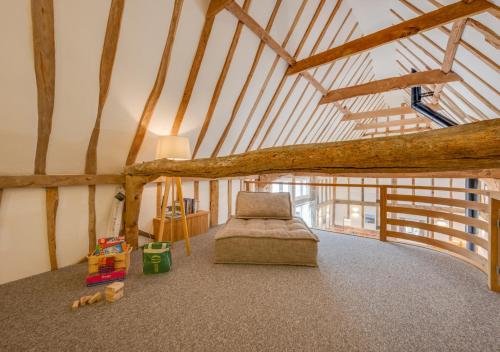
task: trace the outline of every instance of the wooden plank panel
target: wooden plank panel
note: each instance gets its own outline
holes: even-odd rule
[[[485,0],[474,0],[466,2],[461,1],[425,14],[365,36],[348,43],[323,52],[297,62],[289,67],[287,74],[290,75],[334,61],[344,57],[357,54],[397,40],[403,38],[440,26],[464,17],[469,17],[487,10],[496,6]]]
[[[451,221],[460,223],[465,225],[469,225],[488,231],[488,223],[479,219],[466,216],[458,215],[450,212],[433,210],[412,207],[398,206],[388,206],[387,211],[390,213],[399,213],[406,214],[429,217]]]
[[[56,243],[56,218],[59,199],[58,194],[58,188],[54,187],[46,188],[46,211],[47,231],[47,235],[49,255],[51,270],[57,270],[58,266],[57,262]]]
[[[340,143],[329,143],[269,148],[233,156],[187,161],[157,160],[134,165],[126,168],[126,174],[161,175],[209,178],[234,177],[238,176],[288,172],[343,173],[412,173],[500,169],[500,118],[414,134],[399,136],[348,141]]]
[[[243,23],[239,21],[234,34],[224,63],[215,87],[204,121],[201,128],[192,154],[192,158],[195,158],[203,141],[211,121],[223,87],[235,52],[240,38],[243,27]],[[243,11],[247,11],[252,0],[245,0],[243,7]]]
[[[37,89],[38,125],[38,133],[34,169],[34,174],[45,174],[46,170],[46,162],[49,140],[51,132],[54,103],[55,81],[55,53],[54,30],[54,12],[52,0],[31,0],[31,9],[34,64]]]
[[[475,209],[486,213],[489,207],[485,204],[473,201],[469,201],[457,199],[445,198],[440,197],[418,196],[397,194],[388,194],[388,200],[400,201],[404,201],[435,204],[453,206],[458,207]]]
[[[130,147],[126,162],[126,165],[130,165],[135,162],[144,138],[155,108],[163,89],[169,66],[171,53],[173,46],[183,4],[183,0],[175,0],[174,7],[170,23],[167,37],[154,85],[145,104],[134,138]]]
[[[89,142],[86,154],[85,174],[95,174],[97,171],[97,148],[99,136],[102,113],[108,94],[116,52],[119,36],[124,5],[124,0],[112,0],[110,7],[100,64],[99,85],[99,98],[96,118]]]
[[[84,185],[107,184],[123,184],[125,180],[124,175],[31,175],[29,176],[0,176],[0,188],[39,187],[48,187],[71,186]]]
[[[410,87],[417,86],[424,84],[434,84],[458,81],[462,80],[458,74],[449,72],[445,73],[438,69],[434,70],[412,73],[403,76],[393,77],[362,84],[355,86],[340,88],[329,92],[320,100],[319,104],[324,104],[347,99],[354,97],[402,89]]]
[[[431,224],[424,223],[416,221],[389,218],[387,220],[387,224],[399,226],[403,226],[421,229],[433,232],[435,232],[447,235],[471,242],[487,250],[488,248],[488,241],[480,237],[461,231],[448,227]]]
[[[467,249],[459,247],[453,244],[442,241],[437,240],[430,238],[403,233],[394,231],[388,231],[387,236],[390,237],[424,244],[430,246],[436,247],[459,255],[478,268],[484,272],[488,271],[487,270],[487,263],[486,259]]]

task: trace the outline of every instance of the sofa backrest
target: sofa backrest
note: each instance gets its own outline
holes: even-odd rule
[[[290,193],[286,192],[273,193],[267,192],[242,192],[244,191],[238,193],[236,200],[236,218],[249,219],[255,218],[278,219],[282,219],[287,220],[292,218],[292,208],[291,204]]]

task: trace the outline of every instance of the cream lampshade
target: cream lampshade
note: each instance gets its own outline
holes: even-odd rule
[[[189,140],[187,137],[175,136],[160,136],[157,144],[156,159],[160,159],[165,158],[176,160],[187,160],[191,159],[191,154]]]

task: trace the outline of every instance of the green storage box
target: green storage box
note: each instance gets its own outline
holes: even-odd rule
[[[170,248],[170,242],[153,242],[144,245],[143,252],[143,274],[155,274],[169,272],[172,266],[172,262]]]

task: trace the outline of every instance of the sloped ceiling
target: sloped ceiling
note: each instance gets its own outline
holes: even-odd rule
[[[354,123],[340,121],[343,114],[332,104],[317,107],[321,94],[307,80],[293,76],[286,78],[272,104],[273,97],[288,66],[281,58],[272,69],[277,54],[265,45],[245,94],[241,93],[261,41],[247,27],[243,27],[225,78],[221,74],[237,24],[235,17],[225,9],[216,17],[187,108],[177,134],[189,137],[193,150],[199,144],[195,158],[219,156],[278,145],[333,141],[362,137],[360,131],[353,131]],[[87,147],[96,116],[99,93],[99,66],[111,0],[54,0],[54,15],[56,62],[55,104],[47,160],[47,174],[83,174]],[[154,84],[173,13],[174,1],[142,0],[126,0],[108,98],[104,106],[97,152],[97,173],[116,173],[122,171],[143,109]],[[2,123],[0,129],[0,174],[32,174],[37,136],[37,98],[33,59],[30,0],[1,0],[0,5],[0,111]],[[399,22],[391,9],[406,20],[418,15],[398,0],[283,0],[280,5],[270,31],[271,36],[280,44],[284,42],[299,12],[298,21],[284,48],[293,56],[317,11],[318,15],[296,59],[308,57],[314,49],[316,53]],[[184,0],[165,82],[136,161],[153,160],[157,136],[171,133],[182,100],[205,19],[209,0]],[[438,63],[408,40],[401,41],[411,52],[395,43],[320,68],[310,72],[326,89],[343,87],[406,73],[399,64],[420,69],[438,68],[444,54],[417,35],[410,39],[424,47],[437,58]],[[499,73],[460,46],[456,58],[463,64],[452,68],[463,77],[469,88],[462,83],[450,83],[445,90],[449,103],[445,113],[453,117],[461,110],[470,121],[498,117],[498,91],[490,88],[500,86]],[[408,101],[407,92],[401,91],[346,100],[341,104],[354,112],[399,105]],[[484,41],[484,36],[468,26],[462,38],[494,62],[498,62],[498,50]],[[262,28],[266,28],[276,1],[252,0],[248,12]],[[473,17],[493,30],[498,31],[498,19],[488,13]],[[446,48],[447,37],[437,29],[424,33],[442,48]],[[217,82],[223,79],[223,84],[211,118],[208,112]],[[435,1],[412,1],[414,5],[426,12],[436,9]],[[202,126],[209,120],[204,138],[199,137]],[[241,104],[237,110],[233,108],[241,94]],[[228,127],[233,112],[233,123]],[[236,2],[243,7],[243,1]]]

